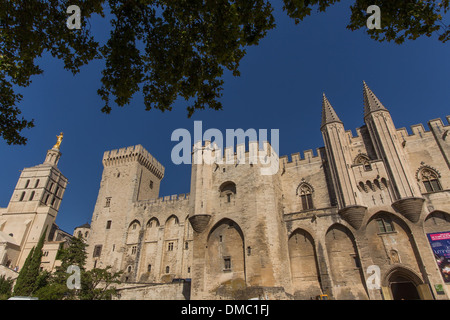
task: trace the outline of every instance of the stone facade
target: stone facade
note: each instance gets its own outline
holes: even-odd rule
[[[10,202],[6,208],[0,208],[0,265],[10,269],[14,271],[20,271],[31,249],[36,246],[42,234],[46,231],[41,268],[50,271],[59,264],[56,258],[59,247],[72,237],[58,227],[55,222],[64,193],[68,183],[67,178],[58,170],[57,165],[62,153],[57,148],[53,148],[48,151],[43,163],[33,167],[23,169],[13,192]],[[0,275],[7,273],[0,271]]]
[[[245,161],[229,163],[197,164],[192,165],[190,194],[159,197],[159,188],[165,168],[140,145],[106,152],[103,158],[104,169],[98,196],[91,223],[88,252],[88,267],[112,265],[114,271],[124,271],[122,280],[129,283],[168,283],[177,278],[191,279],[191,299],[246,299],[258,297],[282,299],[310,299],[325,293],[332,299],[448,299],[450,291],[439,270],[426,234],[450,231],[450,146],[448,134],[450,127],[437,118],[428,122],[428,131],[421,125],[412,125],[412,135],[403,128],[396,128],[389,112],[364,82],[365,125],[357,129],[356,137],[346,129],[324,94],[321,130],[325,146],[317,149],[315,155],[312,150],[279,158],[279,171],[273,175],[262,175],[260,170],[264,165],[250,162],[250,152],[245,151]],[[375,266],[379,269],[379,287],[367,286],[373,273],[366,272]],[[210,143],[194,144],[194,157],[209,150]],[[242,146],[234,153],[225,152],[226,159],[234,161]],[[258,142],[249,142],[249,150],[258,146]],[[443,291],[435,289],[442,284]]]

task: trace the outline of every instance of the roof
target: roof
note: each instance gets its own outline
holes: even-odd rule
[[[375,95],[372,91],[367,85],[365,81],[363,82],[364,88],[363,87],[364,107],[364,116],[366,116],[372,112],[380,110],[387,110],[380,101]]]
[[[338,122],[342,123],[342,121],[340,120],[331,104],[325,95],[326,94],[323,94],[322,113],[322,122],[321,127],[322,127],[327,124],[334,122]]]
[[[88,223],[86,223],[82,225],[75,228],[75,229],[82,228],[86,228],[90,229],[90,224]]]

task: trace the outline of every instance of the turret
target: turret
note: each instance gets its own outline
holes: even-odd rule
[[[209,141],[206,141],[204,146],[202,145],[202,141],[200,140],[194,143],[192,156],[191,189],[190,199],[191,203],[190,207],[189,220],[193,228],[197,232],[202,232],[207,225],[211,217],[208,200],[210,198],[208,194],[211,190],[212,172],[213,159],[215,155],[213,150],[211,150],[211,145]]]
[[[396,132],[396,128],[389,112],[375,95],[365,82],[363,84],[364,110],[364,119],[367,126],[378,158],[384,161],[387,170],[396,201],[393,205],[397,210],[415,222],[418,218],[422,209],[423,199],[413,177],[404,153],[402,142],[398,138]]]
[[[337,115],[334,109],[324,94],[322,105],[322,122],[321,129],[323,136],[329,165],[334,187],[336,191],[340,215],[346,220],[356,229],[360,227],[364,215],[367,208],[362,205],[362,202],[358,194],[354,192],[357,188],[356,182],[350,168],[352,161],[349,150],[348,139],[346,138],[344,126],[342,122]]]

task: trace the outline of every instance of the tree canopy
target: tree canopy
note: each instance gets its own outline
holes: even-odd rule
[[[9,144],[26,144],[27,139],[22,135],[23,129],[34,127],[34,120],[23,119],[18,105],[23,97],[15,87],[26,87],[31,84],[32,76],[42,74],[43,70],[34,61],[47,52],[64,62],[64,68],[74,74],[80,72],[80,67],[95,59],[103,59],[105,64],[98,93],[104,103],[102,111],[109,114],[112,110],[111,98],[119,108],[129,104],[134,94],[142,90],[146,110],[155,109],[170,111],[176,99],[182,98],[187,101],[187,117],[192,116],[196,110],[208,108],[222,110],[221,98],[224,83],[222,77],[226,69],[238,77],[240,61],[245,56],[247,47],[255,45],[276,25],[270,0],[72,0],[34,0],[20,1],[0,0],[0,100],[0,135]],[[449,10],[449,0],[355,0],[350,7],[350,21],[347,28],[351,30],[363,29],[373,39],[379,41],[393,41],[399,44],[438,32],[438,40],[444,42],[450,40],[450,25],[446,25],[442,18]],[[340,0],[284,0],[283,10],[299,24],[315,10],[322,12]],[[106,8],[111,14],[111,30],[109,40],[103,45],[96,42],[88,20],[95,14],[105,18]],[[367,8],[371,5],[379,5],[382,13],[382,29],[366,29]],[[81,10],[81,30],[71,30],[65,25],[69,16],[66,12],[68,5],[78,5]]]

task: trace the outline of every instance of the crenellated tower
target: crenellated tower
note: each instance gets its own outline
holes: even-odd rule
[[[158,198],[161,181],[164,175],[164,167],[147,151],[140,145],[105,152],[102,161],[104,168],[98,196],[91,223],[91,235],[89,239],[88,256],[94,259],[88,259],[88,267],[111,265],[117,269],[121,269],[125,251],[124,240],[132,215],[133,203]]]

